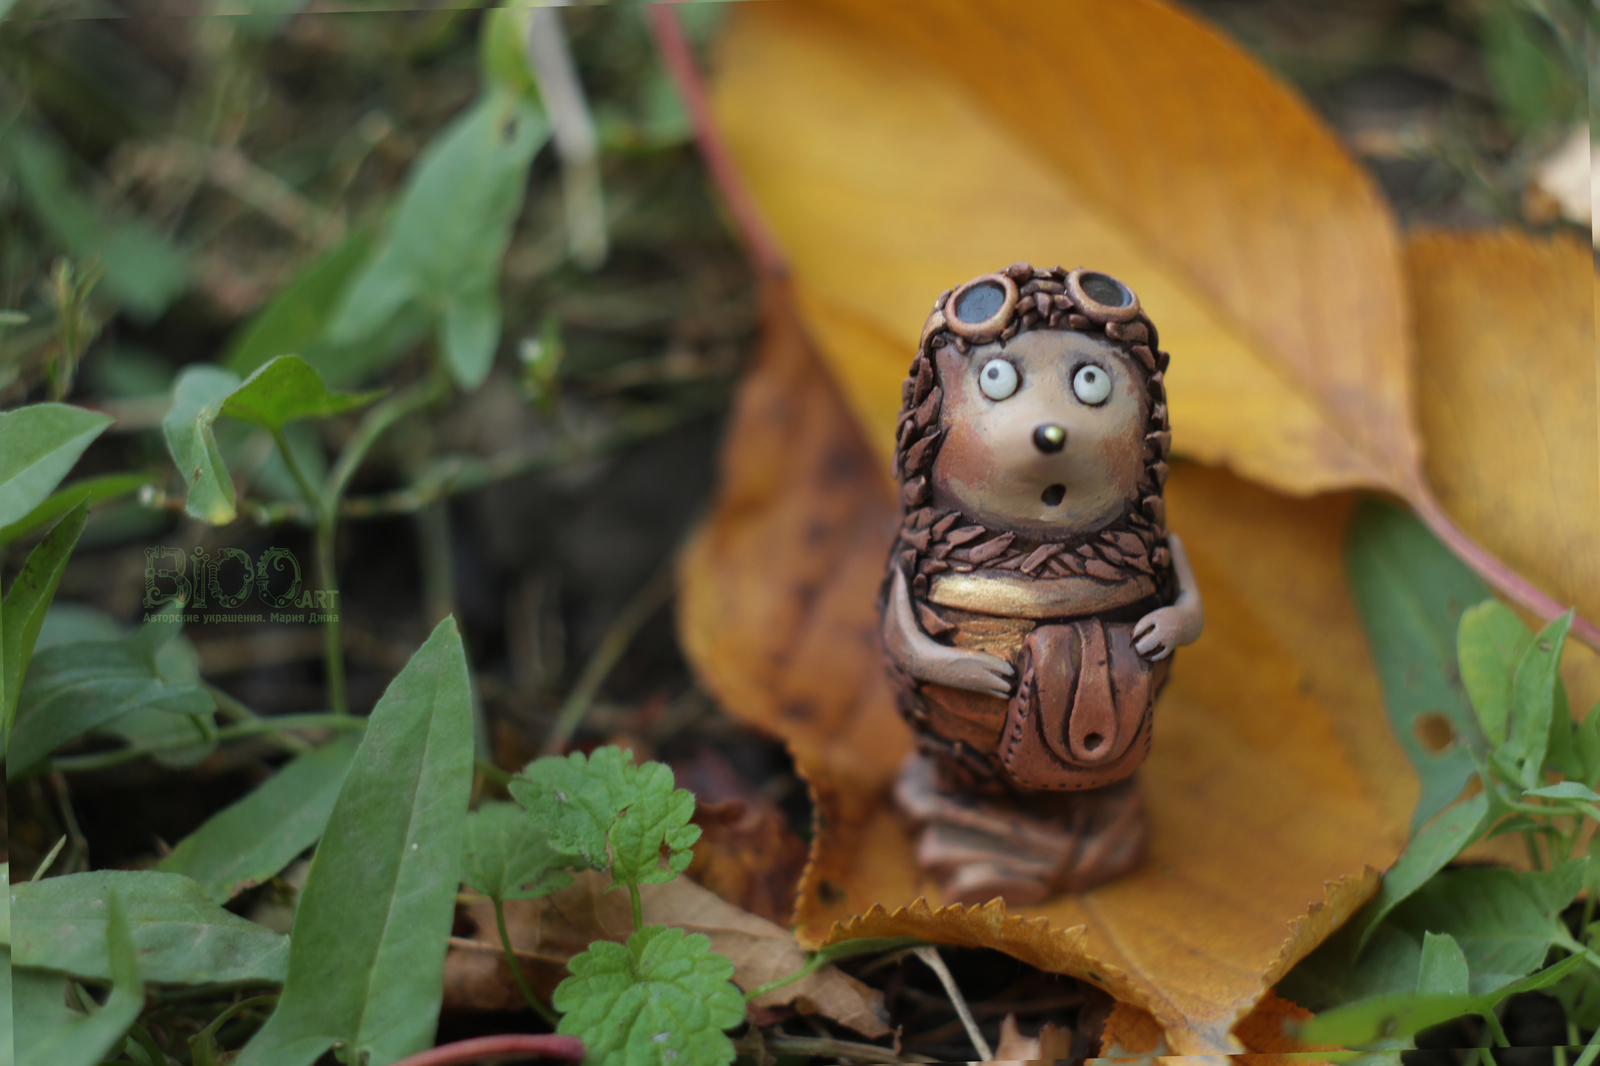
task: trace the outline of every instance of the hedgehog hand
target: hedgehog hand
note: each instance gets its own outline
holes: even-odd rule
[[[1010,697],[1015,672],[1011,664],[992,654],[967,650],[940,647],[943,654],[922,663],[922,680],[994,696],[1005,699]]]
[[[1192,617],[1195,613],[1179,606],[1167,606],[1153,611],[1141,618],[1133,630],[1134,648],[1146,659],[1157,661],[1169,655],[1179,646],[1193,642],[1199,636],[1197,620]]]

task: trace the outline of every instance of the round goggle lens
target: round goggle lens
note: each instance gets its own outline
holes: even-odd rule
[[[1122,283],[1113,278],[1103,274],[1086,272],[1081,275],[1079,283],[1084,294],[1101,305],[1110,308],[1121,308],[1129,306],[1133,300],[1133,295]]]
[[[966,323],[975,325],[988,321],[1002,310],[1006,299],[1006,291],[998,284],[991,281],[969,286],[956,301],[954,310],[957,318]]]

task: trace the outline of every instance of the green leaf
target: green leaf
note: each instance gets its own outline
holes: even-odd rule
[[[24,1057],[53,1033],[86,1016],[67,1005],[69,978],[59,973],[28,968],[12,967],[9,949],[0,949],[4,957],[11,984],[10,994],[0,1008],[13,1010],[13,1027],[4,1034],[14,1040],[16,1053]],[[0,1049],[0,1061],[6,1061],[4,1051]]]
[[[1278,993],[1309,1010],[1323,1010],[1374,995],[1409,992],[1416,988],[1420,969],[1420,943],[1388,922],[1380,923],[1367,939],[1364,949],[1357,951],[1361,931],[1359,920],[1347,923],[1290,971],[1277,986]]]
[[[88,512],[88,503],[80,504],[50,531],[33,550],[0,605],[0,709],[0,750],[4,750],[14,722],[20,689],[38,636],[64,570],[82,531]]]
[[[552,847],[544,831],[521,808],[509,803],[487,803],[467,816],[461,880],[475,890],[500,901],[541,897],[565,887],[573,880],[567,870],[571,860]]]
[[[1559,981],[1585,960],[1583,956],[1571,956],[1545,970],[1494,991],[1475,995],[1454,995],[1403,993],[1374,997],[1336,1008],[1319,1015],[1300,1026],[1297,1035],[1303,1042],[1356,1048],[1395,1038],[1409,1037],[1423,1030],[1466,1014],[1483,1014],[1509,996],[1545,988]]]
[[[1517,134],[1524,135],[1554,123],[1570,121],[1584,102],[1580,87],[1561,58],[1561,49],[1547,25],[1530,11],[1519,10],[1519,5],[1508,3],[1486,5],[1481,29],[1484,70],[1500,113]]]
[[[95,258],[106,271],[100,288],[142,319],[153,319],[187,286],[188,258],[151,225],[139,218],[118,221],[105,217],[69,176],[72,159],[56,141],[25,125],[11,122],[0,140],[0,159],[4,159],[35,216],[59,243],[78,259]]]
[[[541,109],[527,98],[496,88],[453,122],[431,142],[411,171],[394,216],[376,256],[347,293],[329,326],[328,339],[341,345],[361,342],[385,327],[410,302],[420,303],[443,327],[447,359],[458,383],[465,388],[477,387],[488,367],[482,353],[494,351],[500,329],[492,295],[498,289],[499,267],[524,197],[530,161],[548,137],[549,128]]]
[[[711,950],[709,938],[676,928],[646,926],[631,935],[625,945],[599,940],[567,963],[571,975],[556,988],[552,1003],[563,1015],[557,1031],[582,1038],[588,1062],[636,1066],[723,1066],[733,1060],[736,1051],[724,1031],[744,1019],[744,997],[731,982],[733,963]]]
[[[106,475],[79,480],[57,490],[25,515],[8,525],[0,527],[0,545],[8,544],[58,519],[79,504],[86,501],[93,505],[131,494],[156,480],[150,474],[133,473]]]
[[[1504,754],[1520,766],[1524,788],[1534,788],[1542,780],[1553,715],[1558,701],[1559,667],[1564,644],[1574,613],[1570,611],[1549,623],[1525,649],[1513,675],[1511,714]],[[1564,691],[1560,701],[1565,714]]]
[[[474,389],[483,382],[491,368],[501,329],[501,314],[497,292],[490,288],[456,294],[444,306],[440,332],[440,347],[456,381],[465,389]]]
[[[1450,935],[1463,953],[1471,974],[1470,987],[1461,991],[1488,992],[1514,982],[1541,966],[1554,940],[1565,932],[1559,915],[1582,891],[1588,859],[1580,859],[1543,872],[1521,872],[1491,867],[1443,871],[1431,879],[1389,916],[1390,924],[1419,938],[1427,931]]]
[[[1546,993],[1560,1002],[1569,1021],[1583,1029],[1594,1030],[1600,1027],[1600,968],[1592,966],[1583,966],[1577,968],[1555,985],[1547,988]]]
[[[44,501],[71,469],[88,445],[112,423],[111,416],[64,404],[47,403],[28,406],[0,414],[0,527],[6,527],[24,518]]]
[[[306,1066],[338,1041],[351,1061],[389,1062],[431,1046],[442,993],[443,965],[457,891],[462,828],[472,776],[472,735],[467,662],[453,617],[442,621],[381,697],[346,776],[316,852],[294,918],[287,981],[276,1011],[240,1054],[234,1066]]]
[[[102,941],[96,945],[108,959],[112,991],[106,1002],[95,1014],[64,1019],[47,1005],[42,1018],[30,1017],[29,1010],[19,1010],[15,1053],[18,1066],[94,1066],[118,1047],[129,1027],[136,1021],[145,1001],[140,971],[141,963],[127,910],[114,892],[106,899],[98,925],[105,927]],[[46,980],[25,976],[16,983],[25,998],[46,1003],[53,989],[65,990]],[[25,1002],[12,1007],[30,1006]]]
[[[1492,598],[1463,611],[1457,634],[1457,651],[1462,681],[1481,727],[1488,741],[1496,747],[1505,743],[1510,719],[1512,678],[1517,664],[1534,635],[1510,609]]]
[[[527,42],[530,20],[526,9],[496,7],[485,13],[479,40],[479,65],[485,80],[508,92],[538,102],[541,96],[527,57]]]
[[[55,877],[12,886],[13,925],[11,947],[15,964],[64,972],[80,978],[115,980],[115,959],[107,954],[106,941],[111,899],[122,901],[145,980],[181,984],[283,981],[289,946],[286,938],[220,908],[189,878],[165,872],[106,870]]]
[[[690,824],[695,808],[694,795],[686,790],[673,788],[674,780],[671,771],[662,764],[652,762],[638,768],[639,798],[618,820],[610,835],[612,857],[611,874],[615,880],[628,884],[648,884],[667,883],[688,867],[693,858],[693,846],[702,833],[700,827]]]
[[[1576,745],[1577,731],[1572,720],[1567,693],[1562,679],[1556,675],[1543,770],[1553,770],[1571,781],[1580,781],[1586,779],[1586,765],[1578,755]]]
[[[337,393],[328,391],[320,374],[303,359],[295,355],[281,355],[269,361],[229,394],[220,409],[220,414],[279,431],[288,423],[299,419],[327,417],[343,413],[370,403],[382,394],[381,390],[363,393]]]
[[[213,816],[178,844],[158,865],[159,870],[186,875],[196,881],[213,901],[221,903],[278,873],[321,836],[358,743],[356,738],[346,736],[296,758],[251,793]]]
[[[1600,802],[1600,794],[1588,787],[1576,781],[1564,781],[1553,785],[1527,790],[1525,795],[1536,797],[1555,799],[1575,800],[1589,802]]]
[[[1466,995],[1468,991],[1468,965],[1466,957],[1454,938],[1447,933],[1426,932],[1421,953],[1416,991],[1420,995]]]
[[[630,752],[606,745],[586,757],[583,753],[545,757],[530,763],[509,787],[511,794],[550,835],[551,843],[563,853],[578,858],[593,869],[610,871],[616,884],[664,883],[687,867],[701,829],[688,823],[695,807],[691,792],[674,789],[671,771],[659,762],[633,766]],[[662,850],[667,850],[668,867],[661,869]]]
[[[1583,771],[1581,779],[1593,788],[1600,784],[1600,712],[1600,703],[1574,728],[1573,746],[1574,756]]]
[[[213,424],[227,398],[241,383],[239,376],[220,367],[202,364],[187,366],[174,385],[172,405],[163,421],[163,429],[169,451],[185,483],[188,494],[185,508],[188,514],[214,525],[225,525],[236,519],[235,490],[215,438]]]
[[[1385,876],[1378,892],[1359,914],[1357,920],[1363,923],[1358,945],[1364,946],[1373,929],[1397,906],[1420,888],[1489,827],[1488,795],[1480,793],[1445,811],[1416,834]]]
[[[1385,705],[1393,732],[1419,776],[1423,788],[1410,825],[1413,833],[1459,796],[1463,787],[1475,772],[1470,750],[1480,730],[1461,684],[1455,653],[1457,625],[1465,609],[1488,596],[1483,583],[1409,514],[1386,504],[1368,502],[1358,511],[1351,525],[1346,546],[1346,572],[1383,688]],[[1441,751],[1429,751],[1417,734],[1418,718],[1428,714],[1441,715],[1450,723],[1456,742]]]
[[[6,756],[8,771],[14,775],[34,769],[64,742],[144,707],[185,716],[208,714],[214,708],[214,699],[194,682],[171,680],[163,675],[157,658],[161,645],[179,631],[175,622],[156,620],[122,642],[92,641],[43,648],[34,658],[22,685],[15,724]]]
[[[337,354],[315,349],[344,291],[369,258],[373,242],[370,234],[356,231],[335,249],[303,270],[237,333],[220,362],[240,375],[249,375],[277,356],[300,354],[328,380],[345,380],[327,364]]]

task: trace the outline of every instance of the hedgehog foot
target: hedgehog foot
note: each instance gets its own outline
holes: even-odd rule
[[[913,752],[903,766],[894,791],[896,803],[917,832],[916,857],[922,872],[939,882],[946,903],[980,904],[998,897],[1013,906],[1037,904],[1061,892],[1084,892],[1130,871],[1141,862],[1149,829],[1142,793],[1133,777],[1093,790],[980,796],[940,792],[932,758]]]

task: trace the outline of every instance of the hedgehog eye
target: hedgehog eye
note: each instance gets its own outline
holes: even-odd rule
[[[998,401],[1006,399],[1016,392],[1019,382],[1017,371],[1009,361],[1001,358],[995,358],[987,362],[980,370],[979,381],[981,391],[990,399]]]
[[[1104,402],[1110,394],[1112,383],[1110,375],[1103,369],[1092,364],[1080,367],[1075,374],[1073,380],[1073,390],[1078,399],[1089,405],[1098,405]]]

